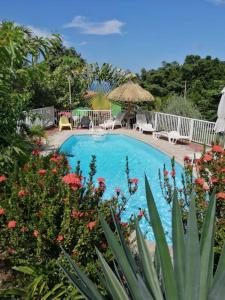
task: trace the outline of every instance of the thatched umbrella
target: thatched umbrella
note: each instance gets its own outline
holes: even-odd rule
[[[113,90],[107,95],[110,100],[121,102],[132,103],[149,102],[154,100],[153,94],[152,96],[151,93],[144,89],[139,85],[130,81],[130,82],[124,84],[118,87]]]

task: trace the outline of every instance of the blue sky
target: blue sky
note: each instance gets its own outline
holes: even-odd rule
[[[189,54],[210,55],[225,60],[225,0],[134,0],[38,0],[34,1],[26,0],[1,0],[0,9],[0,20],[12,20],[20,24],[29,26],[38,34],[48,35],[57,32],[62,34],[67,45],[74,46],[88,62],[96,62],[100,63],[107,62],[111,63],[115,66],[138,72],[143,66],[147,69],[160,67],[162,61],[183,61],[185,56]]]

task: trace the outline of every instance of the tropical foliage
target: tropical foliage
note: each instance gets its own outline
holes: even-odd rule
[[[183,65],[176,62],[169,63],[163,62],[162,67],[150,70],[142,69],[139,78],[141,85],[152,93],[155,97],[160,97],[162,103],[160,109],[166,104],[168,98],[175,93],[179,96],[186,96],[186,98],[190,99],[200,112],[204,119],[214,121],[216,117],[217,108],[221,94],[220,93],[225,84],[225,63],[217,58],[213,58],[209,56],[202,58],[197,55],[190,55],[185,58]]]
[[[208,205],[208,201],[206,200],[213,191],[216,193],[216,215],[215,238],[214,247],[217,259],[222,250],[225,237],[225,181],[225,150],[219,145],[214,144],[212,148],[202,153],[201,157],[192,159],[186,155],[184,158],[184,174],[182,178],[182,185],[180,188],[177,184],[176,175],[176,171],[174,167],[174,162],[172,162],[172,170],[170,174],[164,167],[163,175],[160,174],[161,185],[164,197],[168,203],[172,203],[174,191],[178,193],[178,197],[181,208],[184,227],[186,229],[188,211],[190,206],[190,199],[191,195],[194,195],[198,217],[199,228],[201,233],[203,220],[202,218],[206,213]]]
[[[137,249],[135,259],[125,241],[119,225],[114,216],[114,223],[117,230],[118,239],[113,233],[106,221],[99,211],[99,217],[107,240],[114,254],[115,260],[114,269],[110,268],[101,252],[96,248],[103,275],[102,281],[108,293],[108,299],[135,299],[139,300],[143,299],[169,299],[173,300],[178,299],[211,299],[216,300],[222,299],[225,291],[224,282],[225,273],[224,269],[225,247],[224,248],[217,268],[214,273],[213,266],[213,252],[214,230],[216,201],[214,192],[210,196],[208,206],[204,220],[200,241],[198,233],[197,226],[196,203],[193,196],[190,200],[190,207],[187,220],[187,229],[184,233],[181,212],[176,192],[173,196],[172,217],[172,239],[173,263],[163,230],[162,225],[150,187],[146,178],[146,193],[151,223],[154,232],[156,243],[156,250],[153,262],[153,256],[150,252],[141,232],[137,221],[136,224]],[[67,269],[61,264],[61,268],[72,284],[78,288],[87,299],[97,300],[102,299],[106,299],[90,280],[71,259],[69,255],[63,250],[64,254],[70,265],[71,271]]]
[[[45,157],[41,156],[39,150],[34,149],[30,158],[21,168],[16,166],[8,176],[0,175],[0,227],[1,235],[0,248],[2,259],[8,263],[6,267],[10,270],[12,266],[17,266],[17,270],[26,270],[28,266],[35,270],[31,275],[37,274],[45,278],[45,291],[52,288],[58,283],[59,275],[54,263],[60,259],[60,252],[59,245],[63,245],[73,258],[91,277],[96,283],[98,282],[95,246],[103,250],[108,261],[112,260],[112,255],[98,220],[97,209],[101,211],[111,224],[112,222],[110,211],[112,207],[117,213],[117,217],[119,221],[127,201],[125,195],[121,194],[120,190],[116,190],[112,199],[102,201],[106,186],[103,178],[98,178],[97,183],[94,183],[95,167],[95,156],[90,164],[90,172],[88,177],[84,178],[80,169],[79,162],[76,168],[76,173],[69,173],[70,169],[66,157],[57,153],[53,153]],[[134,193],[137,188],[137,181],[129,179],[129,193]],[[127,223],[121,223],[128,234],[129,228]],[[18,282],[14,285],[22,285],[22,282]]]

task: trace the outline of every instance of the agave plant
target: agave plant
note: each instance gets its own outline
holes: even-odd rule
[[[121,300],[132,299],[137,300],[152,299],[161,300],[165,299],[172,300],[218,300],[224,299],[225,291],[225,247],[224,247],[216,270],[213,270],[214,266],[213,244],[214,240],[215,204],[215,195],[211,194],[200,238],[197,223],[195,203],[194,196],[191,201],[186,234],[184,232],[181,217],[181,213],[178,201],[176,195],[174,195],[172,211],[172,259],[157,208],[147,179],[145,179],[147,200],[150,218],[155,237],[156,245],[156,249],[154,257],[150,252],[144,239],[137,221],[136,222],[136,231],[138,262],[132,255],[132,253],[124,238],[120,227],[115,218],[114,221],[117,231],[118,237],[115,236],[101,214],[99,216],[103,229],[109,245],[114,254],[116,262],[113,271],[100,252],[96,249],[104,276],[102,278],[102,282],[107,292],[110,299]],[[108,299],[107,296],[103,296],[93,283],[79,268],[65,251],[63,250],[65,256],[71,267],[72,272],[60,264],[60,267],[71,282],[87,299],[96,300]]]

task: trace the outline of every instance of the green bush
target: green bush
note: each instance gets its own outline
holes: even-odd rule
[[[90,165],[90,171],[88,179],[83,177],[78,163],[75,173],[71,173],[66,157],[56,152],[45,157],[41,156],[39,150],[33,150],[32,154],[27,162],[22,168],[16,167],[8,176],[0,175],[0,230],[1,234],[0,247],[1,255],[14,266],[33,266],[38,269],[38,273],[48,274],[50,287],[58,281],[58,277],[54,262],[58,260],[60,255],[59,245],[63,245],[77,263],[90,275],[93,280],[97,280],[96,257],[95,246],[100,247],[110,261],[112,256],[98,219],[97,208],[101,211],[108,220],[112,222],[110,211],[111,207],[118,211],[118,219],[125,207],[126,199],[117,189],[113,198],[103,201],[103,196],[106,186],[103,178],[98,178],[98,184],[94,183],[93,177],[95,173],[95,156]],[[137,184],[129,183],[131,190],[136,188]],[[129,230],[128,226],[123,230]]]
[[[172,212],[172,243],[173,260],[171,257],[161,222],[150,187],[146,178],[146,193],[151,223],[154,232],[156,243],[156,250],[154,259],[147,246],[139,227],[138,222],[136,222],[137,251],[135,260],[132,255],[131,251],[125,241],[119,225],[114,217],[115,225],[119,239],[114,235],[101,213],[99,213],[102,226],[107,240],[114,254],[115,258],[114,271],[107,263],[102,252],[96,249],[102,269],[102,281],[107,291],[108,299],[123,300],[127,299],[142,300],[150,299],[161,300],[165,299],[172,300],[184,299],[199,300],[219,300],[224,298],[225,287],[224,283],[225,277],[225,246],[224,246],[218,266],[214,273],[213,266],[213,262],[214,258],[213,253],[214,233],[215,213],[216,203],[215,194],[211,195],[205,217],[201,236],[200,240],[198,235],[197,224],[196,205],[194,197],[190,200],[190,208],[188,213],[187,228],[186,233],[184,232],[179,204],[177,197],[177,193],[174,192]],[[80,290],[87,299],[94,300],[100,300],[105,299],[102,294],[90,280],[71,259],[69,255],[63,250],[65,256],[71,267],[71,271],[62,265],[60,267],[73,285],[80,289]]]

